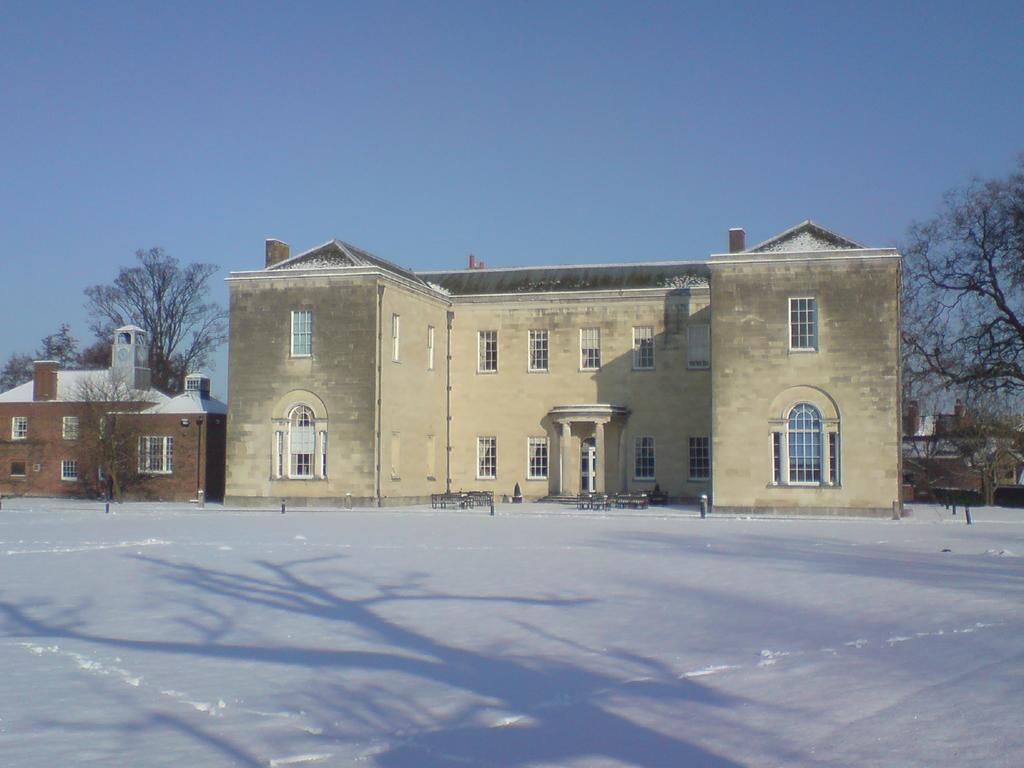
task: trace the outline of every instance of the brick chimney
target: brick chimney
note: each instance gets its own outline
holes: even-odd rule
[[[270,238],[265,241],[265,267],[269,268],[289,258],[289,245],[279,240]]]
[[[919,404],[917,400],[911,400],[907,402],[906,409],[904,416],[904,423],[903,430],[905,436],[912,436],[916,435],[920,428],[921,422],[919,411]]]
[[[728,233],[729,253],[739,253],[745,251],[745,232],[743,228],[731,228]]]
[[[474,254],[469,254],[468,259],[468,269],[476,269],[477,267],[476,262],[476,258]]]
[[[60,364],[55,361],[46,360],[34,361],[33,376],[33,401],[51,401],[57,399],[57,372]]]

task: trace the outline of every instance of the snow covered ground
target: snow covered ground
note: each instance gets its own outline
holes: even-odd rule
[[[5,498],[0,518],[0,764],[6,766],[374,766],[415,768],[447,766],[1022,766],[1024,757],[1024,511],[977,509],[972,527],[940,508],[919,507],[904,521],[700,519],[690,510],[637,514],[573,513],[553,507],[499,505],[495,518],[478,511],[238,511],[170,505],[121,505],[105,516],[101,504]]]

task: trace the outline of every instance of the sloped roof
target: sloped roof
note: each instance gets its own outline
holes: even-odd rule
[[[45,402],[82,402],[81,391],[83,387],[109,385],[109,369],[98,370],[57,370],[57,394],[55,400]],[[0,402],[13,403],[33,403],[34,381],[28,381],[0,395]],[[135,390],[117,399],[126,401],[160,403],[170,399],[167,395],[155,389],[150,388],[146,390]]]
[[[420,283],[422,282],[414,272],[348,243],[337,239],[336,238],[267,268],[267,271],[330,269],[373,266],[399,275],[407,279]]]
[[[830,230],[809,219],[808,219],[746,250],[751,253],[806,252],[851,249],[865,249],[867,246]]]
[[[543,266],[515,268],[472,269],[420,272],[419,277],[428,285],[445,294],[458,296],[467,295],[508,294],[542,292],[608,290],[651,288],[679,288],[702,287],[708,284],[709,270],[705,262],[676,261],[623,264]]]
[[[143,414],[178,414],[185,415],[205,413],[223,415],[227,414],[227,405],[213,397],[205,398],[200,397],[199,393],[194,391],[187,391],[144,410]]]

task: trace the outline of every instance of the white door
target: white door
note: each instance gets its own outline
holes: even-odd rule
[[[596,442],[594,438],[587,438],[581,442],[581,468],[580,472],[581,482],[581,492],[588,493],[593,493],[596,489]]]

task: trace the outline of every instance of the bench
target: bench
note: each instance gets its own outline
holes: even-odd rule
[[[648,496],[643,493],[636,494],[627,493],[623,494],[616,494],[614,501],[616,508],[647,509],[649,502]]]

